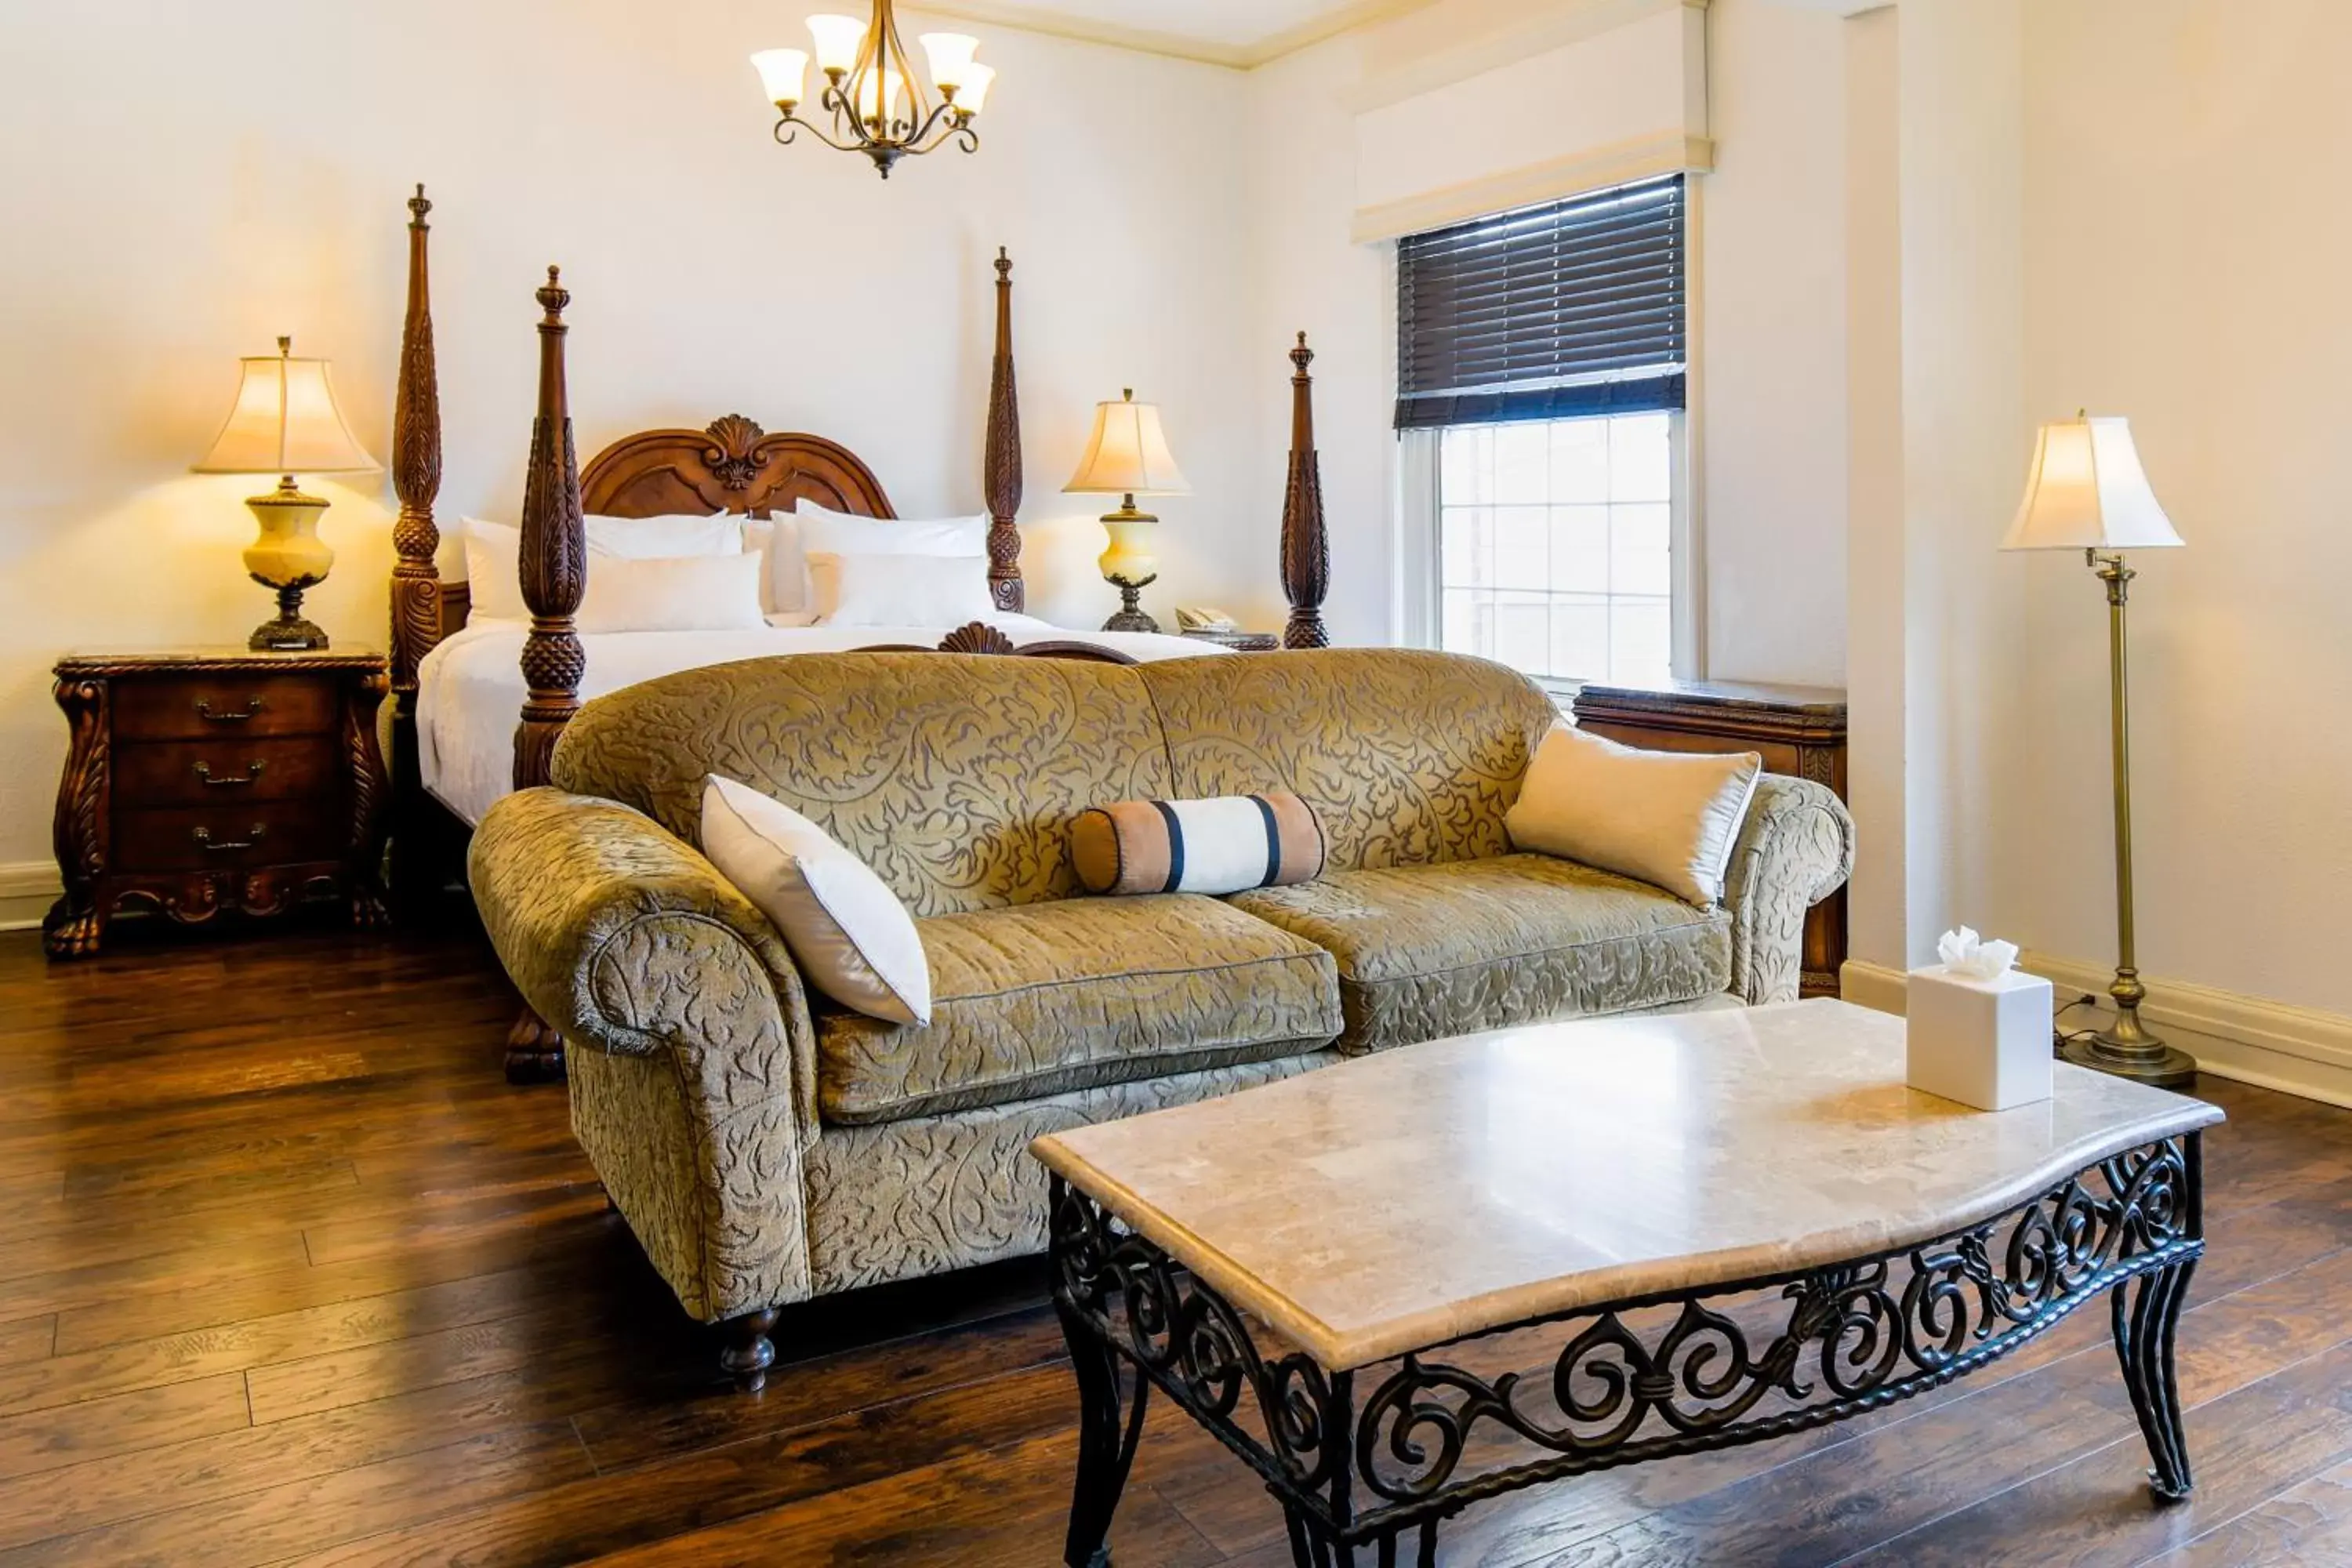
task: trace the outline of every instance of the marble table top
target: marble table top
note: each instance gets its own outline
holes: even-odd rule
[[[2222,1120],[2204,1102],[2059,1063],[2053,1100],[1989,1114],[1906,1088],[1904,1021],[1829,999],[1754,1009],[1560,1023],[1463,1037],[1366,1057],[1220,1099],[1038,1138],[1036,1157],[1331,1370],[1353,1367],[1527,1319],[1628,1298],[1794,1271],[1921,1242],[2002,1213],[2112,1154]]]

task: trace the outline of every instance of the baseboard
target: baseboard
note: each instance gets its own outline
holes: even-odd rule
[[[1906,1011],[1906,976],[1902,972],[1858,960],[1846,960],[1840,968],[1841,994],[1844,1000],[1872,1009],[1903,1016]]]
[[[63,892],[56,865],[50,860],[16,863],[0,863],[0,931],[37,928],[55,900]]]
[[[2198,1058],[2200,1071],[2352,1109],[2352,1017],[2151,976],[2142,1015],[2156,1033]],[[2105,965],[2028,951],[2020,966],[2052,981],[2061,1005],[2086,994],[2103,997],[2113,973]],[[1841,970],[1842,994],[1855,1004],[1899,1015],[1904,1011],[1905,974],[1880,965],[1850,960]]]

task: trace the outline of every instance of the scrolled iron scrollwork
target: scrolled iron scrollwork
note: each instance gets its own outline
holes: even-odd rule
[[[1676,1438],[1726,1432],[1776,1393],[1784,1400],[1766,1418],[1775,1429],[1790,1429],[1912,1394],[2021,1342],[2084,1301],[2187,1245],[2181,1149],[2168,1142],[2102,1163],[2103,1194],[2073,1178],[1999,1219],[1875,1260],[1820,1268],[1785,1284],[1786,1326],[1759,1351],[1733,1320],[1692,1300],[1653,1345],[1629,1327],[1620,1309],[1593,1313],[1557,1357],[1549,1383],[1551,1414],[1533,1408],[1516,1373],[1489,1379],[1411,1355],[1367,1397],[1356,1442],[1358,1472],[1370,1490],[1394,1503],[1427,1499],[1453,1482],[1475,1427],[1486,1422],[1582,1468],[1674,1450]]]
[[[1191,1412],[1273,1474],[1304,1490],[1328,1485],[1335,1469],[1333,1431],[1345,1428],[1346,1412],[1338,1408],[1331,1379],[1311,1358],[1295,1352],[1269,1361],[1262,1355],[1241,1314],[1149,1241],[1121,1227],[1099,1206],[1057,1181],[1051,1208],[1055,1289],[1061,1302],[1129,1354],[1143,1371]],[[1260,1432],[1252,1432],[1241,1423],[1244,1391],[1254,1395]]]
[[[2168,1397],[2170,1333],[2188,1272],[2203,1251],[2192,1134],[2119,1154],[1989,1220],[1885,1253],[1688,1292],[1662,1292],[1506,1326],[1468,1339],[1555,1328],[1568,1337],[1546,1367],[1486,1375],[1439,1358],[1463,1341],[1351,1371],[1328,1371],[1304,1353],[1263,1356],[1244,1317],[1168,1255],[1058,1177],[1052,1182],[1051,1222],[1056,1302],[1256,1469],[1291,1513],[1295,1545],[1387,1542],[1418,1530],[1427,1552],[1438,1521],[1477,1500],[1570,1474],[1777,1436],[1882,1406],[1955,1378],[2023,1344],[2101,1293],[2139,1292],[2117,1331],[2135,1398],[2155,1407]],[[2161,1496],[2184,1495],[2189,1472],[2176,1420],[2143,1413]]]

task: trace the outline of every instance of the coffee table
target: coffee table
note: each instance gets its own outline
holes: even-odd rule
[[[2021,1346],[2101,1293],[2112,1293],[2116,1349],[2149,1449],[2157,1497],[2185,1497],[2191,1484],[2173,1372],[2174,1326],[2202,1243],[2200,1130],[2222,1119],[2204,1102],[2059,1063],[2053,1101],[1986,1114],[1905,1088],[1902,1020],[1823,999],[1751,1010],[1543,1025],[1404,1047],[1208,1101],[1039,1138],[1032,1152],[1048,1166],[1053,1289],[1082,1394],[1080,1454],[1065,1557],[1072,1568],[1108,1563],[1106,1538],[1156,1387],[1259,1475],[1285,1510],[1294,1558],[1306,1568],[1396,1563],[1404,1545],[1433,1568],[1441,1522],[1482,1498],[1601,1468],[1771,1438],[1869,1411],[1957,1378]]]

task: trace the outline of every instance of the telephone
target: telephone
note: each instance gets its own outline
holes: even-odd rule
[[[1238,625],[1234,617],[1223,610],[1211,606],[1180,607],[1175,610],[1180,631],[1231,633],[1238,630]]]

